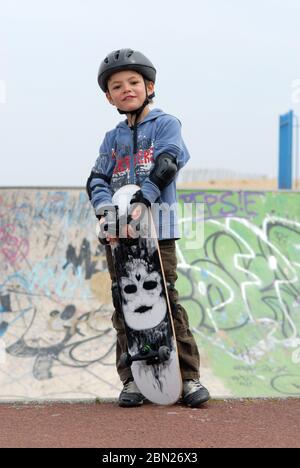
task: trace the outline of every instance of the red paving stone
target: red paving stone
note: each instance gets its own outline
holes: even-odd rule
[[[117,403],[87,404],[54,403],[50,404],[0,404],[0,447],[53,447],[136,448],[204,448],[239,447],[300,447],[300,399],[289,399],[285,400],[233,400],[209,402],[199,409],[189,409],[179,404],[171,407],[163,407],[145,403],[142,407],[129,409],[119,408]]]

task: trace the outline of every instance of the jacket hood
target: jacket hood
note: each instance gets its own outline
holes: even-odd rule
[[[160,116],[164,115],[168,115],[165,112],[160,109],[155,109],[152,109],[148,114],[142,121],[138,123],[138,126],[144,123],[155,119]],[[120,122],[117,126],[117,128],[128,128],[127,121],[128,123],[127,119],[124,121]]]

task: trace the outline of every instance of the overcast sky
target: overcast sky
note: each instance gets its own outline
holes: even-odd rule
[[[97,156],[99,147],[105,133],[123,119],[107,101],[97,85],[97,73],[100,62],[111,50],[127,47],[139,50],[149,57],[158,69],[155,106],[181,119],[183,135],[192,157],[188,166],[206,169],[224,168],[249,173],[276,176],[278,163],[278,123],[279,115],[293,109],[300,114],[300,99],[295,99],[295,86],[299,87],[300,71],[300,0],[153,0],[149,2],[138,0],[113,0],[109,2],[97,0],[0,0],[0,185],[50,185],[83,186]]]

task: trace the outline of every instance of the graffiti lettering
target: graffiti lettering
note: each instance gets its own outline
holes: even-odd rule
[[[209,193],[200,191],[194,192],[187,191],[186,193],[182,193],[179,198],[186,203],[194,202],[195,203],[203,203],[205,206],[205,220],[207,221],[211,219],[221,219],[234,216],[239,216],[245,218],[254,218],[258,213],[258,209],[256,206],[264,196],[264,192],[236,192],[230,191]]]

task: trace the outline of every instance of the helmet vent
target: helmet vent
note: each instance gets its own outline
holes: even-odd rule
[[[104,60],[104,61],[107,65],[109,62],[109,60],[107,56]]]
[[[118,51],[116,51],[114,56],[115,60],[118,60],[119,59],[120,51],[119,49]]]
[[[126,55],[128,58],[132,56],[131,55],[135,52],[133,50],[129,50]]]

